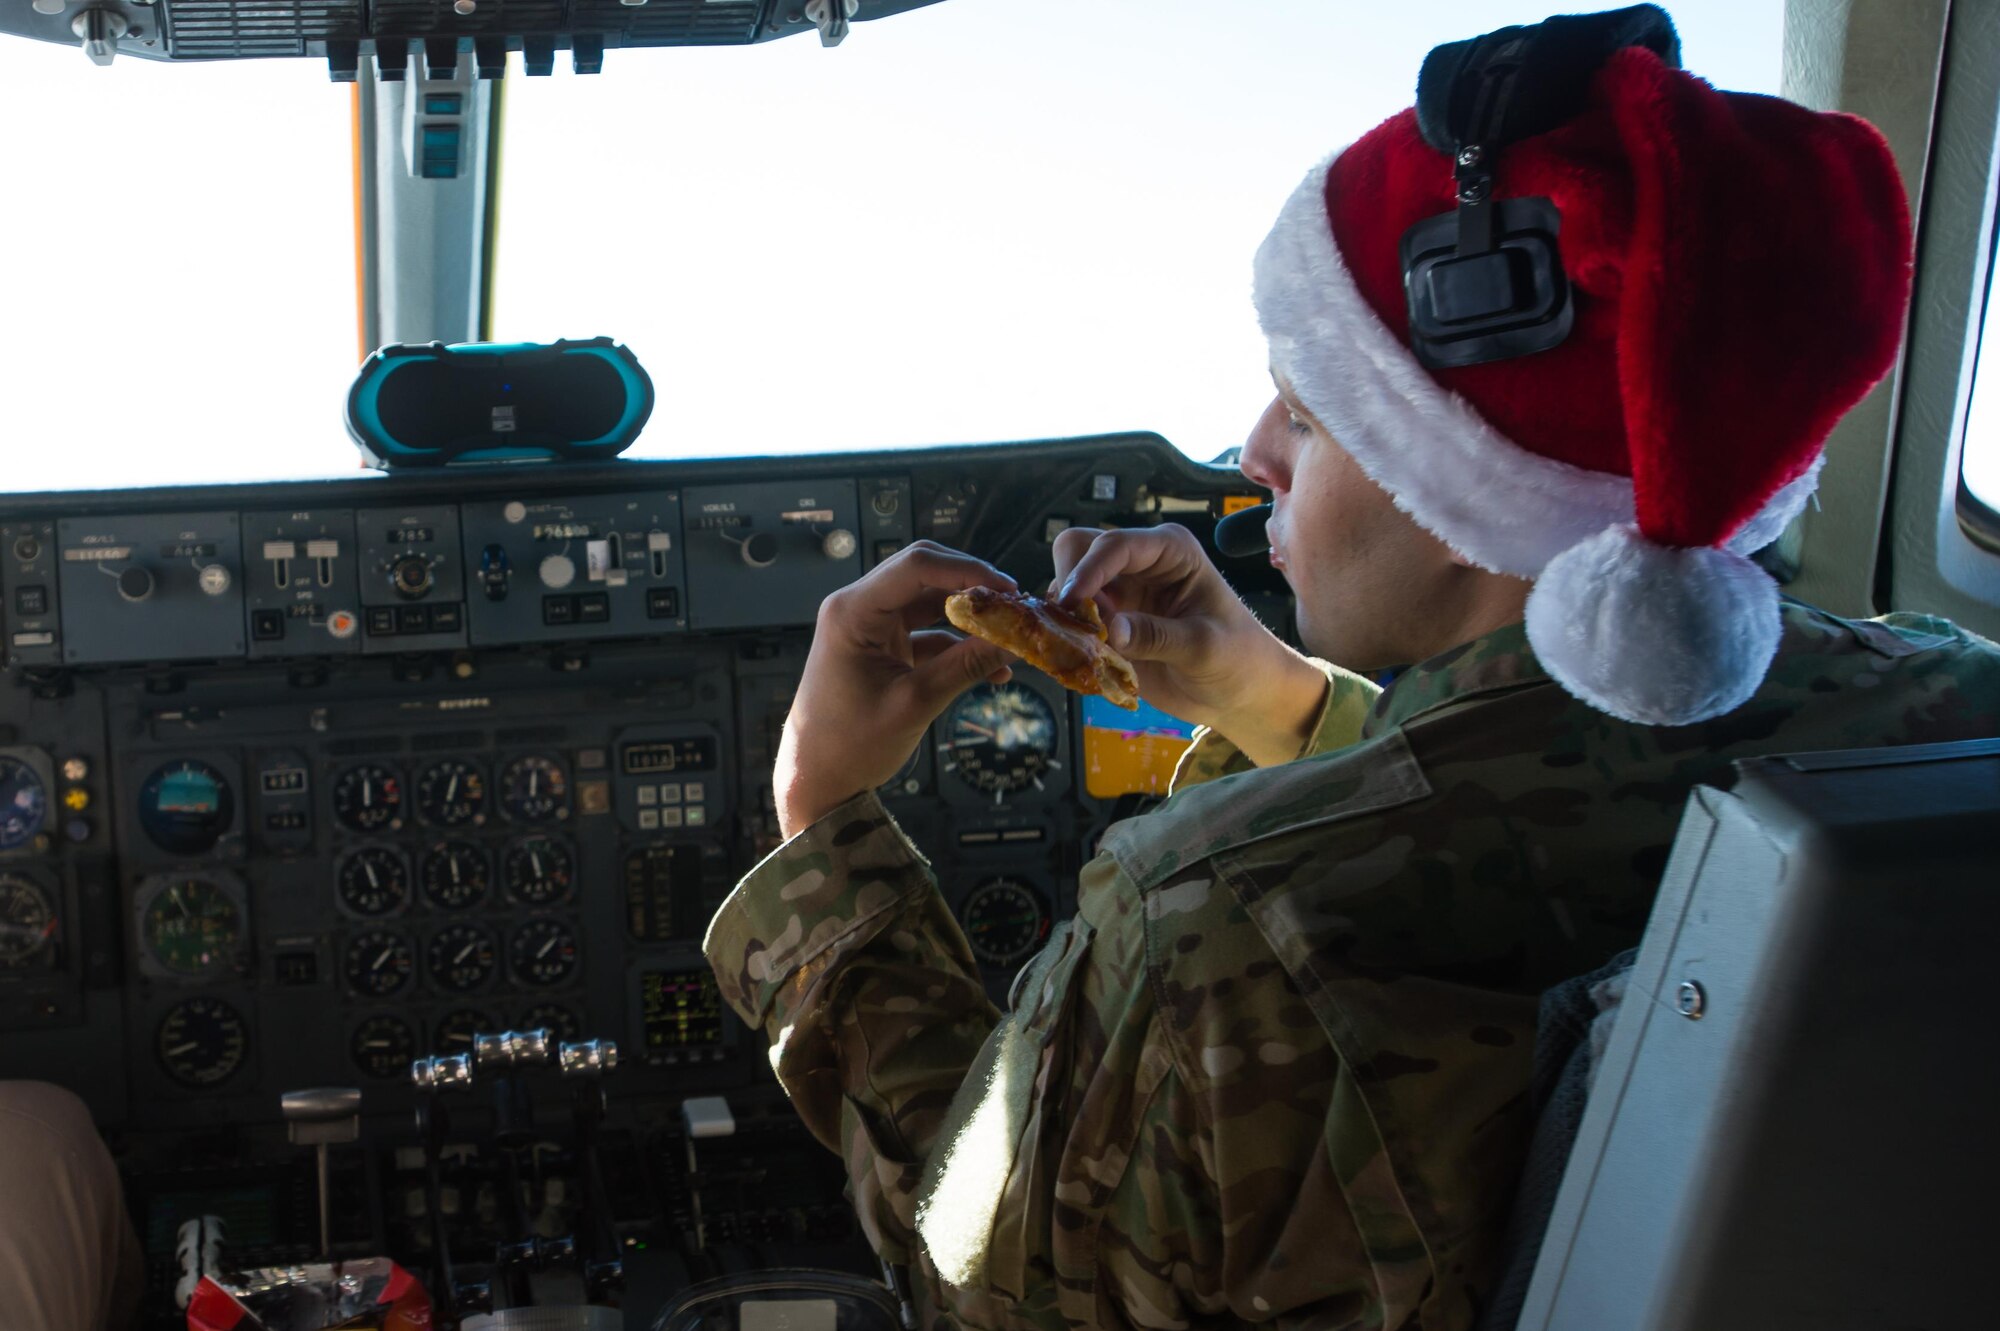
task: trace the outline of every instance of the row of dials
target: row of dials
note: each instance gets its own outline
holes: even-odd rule
[[[237,797],[225,775],[209,762],[184,757],[160,765],[142,783],[139,796],[139,824],[156,846],[172,855],[193,856],[207,853],[233,824]],[[410,810],[401,774],[386,764],[367,762],[348,767],[334,778],[331,795],[333,818],[348,831],[369,835],[401,829]],[[414,810],[424,823],[442,830],[484,825],[489,819],[489,793],[484,769],[472,760],[447,757],[425,766],[415,782]],[[570,815],[569,780],[560,760],[545,754],[527,754],[512,759],[500,771],[497,808],[511,823],[536,827],[561,821]],[[33,772],[10,759],[0,759],[0,800],[13,788],[24,809],[17,842],[7,842],[8,826],[0,819],[0,850],[27,840],[39,829],[47,798]],[[302,793],[307,779],[304,769],[285,769],[262,774],[266,796]],[[33,807],[32,827],[24,811]]]
[[[170,977],[200,979],[239,970],[248,952],[242,895],[211,878],[163,874],[141,885],[139,931],[146,958]],[[485,987],[499,971],[503,947],[487,925],[468,921],[446,925],[430,938],[423,955],[425,975],[442,992],[465,992]],[[566,920],[538,915],[516,925],[508,934],[504,951],[508,974],[521,986],[552,989],[568,981],[577,969],[579,948],[573,928]],[[342,957],[342,971],[353,993],[383,999],[404,992],[417,968],[417,949],[395,930],[374,929],[351,938]],[[53,928],[53,914],[45,895],[25,880],[6,879],[29,892],[7,892],[0,902],[10,913],[10,931],[4,937],[13,948],[26,948],[14,939]]]
[[[414,810],[428,826],[447,829],[483,825],[490,815],[487,785],[482,766],[468,759],[447,757],[423,768],[415,783]],[[401,777],[392,767],[378,763],[364,763],[345,769],[333,780],[332,809],[335,820],[352,832],[370,834],[399,829],[406,821],[406,799]],[[516,824],[541,825],[566,819],[570,813],[568,779],[562,763],[549,755],[529,754],[512,759],[500,771],[498,805],[503,815]]]
[[[536,833],[510,841],[499,853],[500,879],[507,900],[529,907],[550,907],[569,899],[575,879],[575,854],[567,839]],[[409,862],[401,851],[387,845],[363,845],[341,858],[336,873],[336,896],[342,907],[352,915],[373,918],[396,914],[409,905],[414,895]],[[429,844],[418,853],[415,883],[425,901],[440,910],[469,910],[489,900],[493,885],[493,858],[486,847],[468,840],[448,839]]]
[[[504,944],[506,974],[516,983],[528,989],[553,989],[569,983],[579,973],[581,948],[575,930],[567,920],[554,917],[534,917],[513,927]],[[444,926],[430,937],[422,952],[424,975],[439,992],[464,993],[486,988],[500,971],[504,947],[495,931],[479,923],[461,922]],[[408,991],[418,969],[419,951],[408,935],[394,929],[372,929],[349,937],[341,957],[341,971],[350,993],[373,1000],[394,997]]]
[[[176,1083],[194,1089],[209,1089],[226,1083],[246,1062],[250,1042],[247,1024],[241,1012],[225,998],[199,994],[176,1003],[160,1021],[155,1035],[156,1053],[163,1071]],[[383,1080],[405,1078],[419,1045],[418,1029],[406,1018],[393,1012],[366,1016],[352,1031],[347,1047],[353,1064],[367,1076]],[[475,1034],[497,1032],[505,1028],[481,1010],[465,1006],[442,1014],[432,1027],[430,1052],[453,1055],[470,1049]],[[526,1010],[516,1024],[521,1029],[549,1029],[560,1041],[580,1039],[583,1024],[572,1009],[560,1003],[541,1003]]]

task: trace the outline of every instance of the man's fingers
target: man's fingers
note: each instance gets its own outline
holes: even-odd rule
[[[1051,585],[1050,596],[1054,595],[1094,542],[1105,533],[1097,529],[1072,527],[1064,530],[1057,535],[1052,548],[1055,578]]]
[[[988,563],[922,540],[884,562],[860,580],[826,597],[820,606],[819,625],[822,630],[836,629],[858,642],[880,641],[892,624],[903,631],[932,625],[943,618],[943,605],[949,594],[976,586],[1013,591],[1014,580]]]
[[[1009,670],[1014,658],[1002,649],[979,638],[959,639],[940,649],[933,643],[934,636],[951,636],[925,634],[912,637],[917,663],[909,678],[922,706],[933,716],[942,711],[949,702],[967,689]],[[917,646],[919,637],[925,640],[922,647]]]
[[[1157,528],[1110,531],[1091,542],[1070,572],[1058,595],[1065,602],[1098,595],[1119,577],[1144,577],[1148,575],[1183,576],[1200,553],[1190,532],[1172,523]]]
[[[1179,664],[1189,663],[1206,645],[1206,631],[1193,621],[1184,621],[1137,613],[1122,613],[1113,617],[1107,627],[1110,644],[1128,658],[1137,661],[1156,661]]]

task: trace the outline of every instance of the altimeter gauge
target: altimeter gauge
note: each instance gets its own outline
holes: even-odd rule
[[[992,796],[996,804],[1004,803],[1009,795],[1044,787],[1043,776],[1059,765],[1060,729],[1054,708],[1038,691],[1020,682],[978,685],[955,702],[941,721],[939,750],[944,769],[973,789]]]

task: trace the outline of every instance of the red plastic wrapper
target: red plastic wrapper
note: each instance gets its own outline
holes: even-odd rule
[[[406,1270],[387,1258],[358,1261],[258,1269],[217,1277],[203,1276],[186,1309],[188,1331],[428,1331],[432,1324],[431,1302],[426,1291]]]

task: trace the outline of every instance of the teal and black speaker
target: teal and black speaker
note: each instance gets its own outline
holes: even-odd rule
[[[612,458],[634,442],[655,403],[652,381],[629,349],[607,338],[552,343],[391,344],[375,352],[363,365],[347,398],[348,430],[370,465],[384,470],[468,462],[547,460],[588,461]]]

